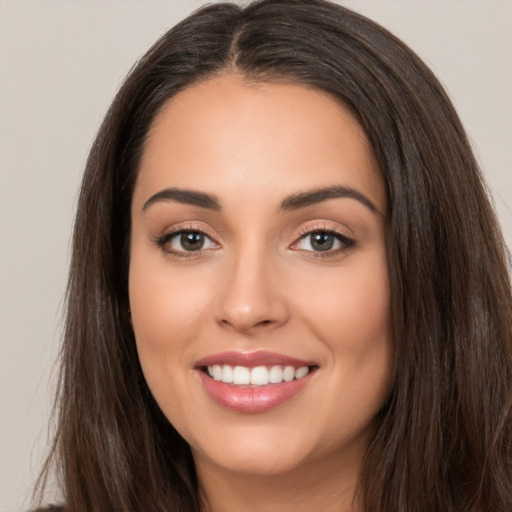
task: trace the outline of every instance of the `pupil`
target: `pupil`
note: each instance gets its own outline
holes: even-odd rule
[[[199,250],[203,247],[204,241],[204,237],[201,233],[193,232],[189,232],[181,234],[181,244],[184,249],[188,251],[195,251]]]
[[[311,244],[314,249],[318,251],[325,251],[329,250],[333,247],[334,241],[334,236],[328,233],[314,233],[311,238]]]

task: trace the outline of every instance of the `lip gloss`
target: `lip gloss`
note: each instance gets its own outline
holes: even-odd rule
[[[223,406],[236,411],[248,413],[262,412],[277,406],[288,400],[297,394],[308,384],[311,373],[300,379],[258,387],[252,386],[238,386],[214,380],[200,370],[199,374],[206,392],[218,403]]]
[[[206,357],[197,362],[195,367],[201,380],[203,387],[213,400],[225,407],[235,411],[246,413],[254,413],[263,412],[284,403],[300,392],[310,382],[311,374],[315,372],[310,368],[316,366],[314,362],[301,360],[276,353],[264,351],[253,352],[247,353],[232,351]],[[216,380],[206,373],[206,367],[214,365],[243,366],[247,368],[253,368],[259,366],[291,366],[295,368],[310,367],[309,373],[303,377],[288,381],[284,381],[260,386],[250,385],[239,385]]]

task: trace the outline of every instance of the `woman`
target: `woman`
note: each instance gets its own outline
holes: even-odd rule
[[[76,218],[61,383],[59,424],[51,459],[61,473],[67,510],[261,510],[442,511],[507,511],[512,505],[510,478],[510,420],[512,304],[504,244],[466,136],[452,106],[434,76],[405,45],[367,19],[325,1],[267,0],[241,8],[227,3],[205,7],[172,29],[147,53],[125,81],[105,119],[88,160]]]

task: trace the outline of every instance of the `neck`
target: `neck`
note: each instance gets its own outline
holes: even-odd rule
[[[354,499],[358,473],[358,464],[347,464],[340,468],[339,457],[332,457],[328,460],[309,463],[301,468],[278,474],[255,474],[228,470],[196,455],[195,459],[202,497],[205,505],[203,512],[262,512],[310,512],[315,509],[324,512],[361,512],[361,508]]]

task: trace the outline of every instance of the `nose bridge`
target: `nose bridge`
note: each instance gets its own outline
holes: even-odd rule
[[[264,244],[254,240],[234,252],[226,262],[222,279],[223,284],[219,302],[218,321],[223,325],[242,332],[280,325],[287,320],[287,311],[284,290],[279,290],[275,278],[277,270],[275,258]]]

